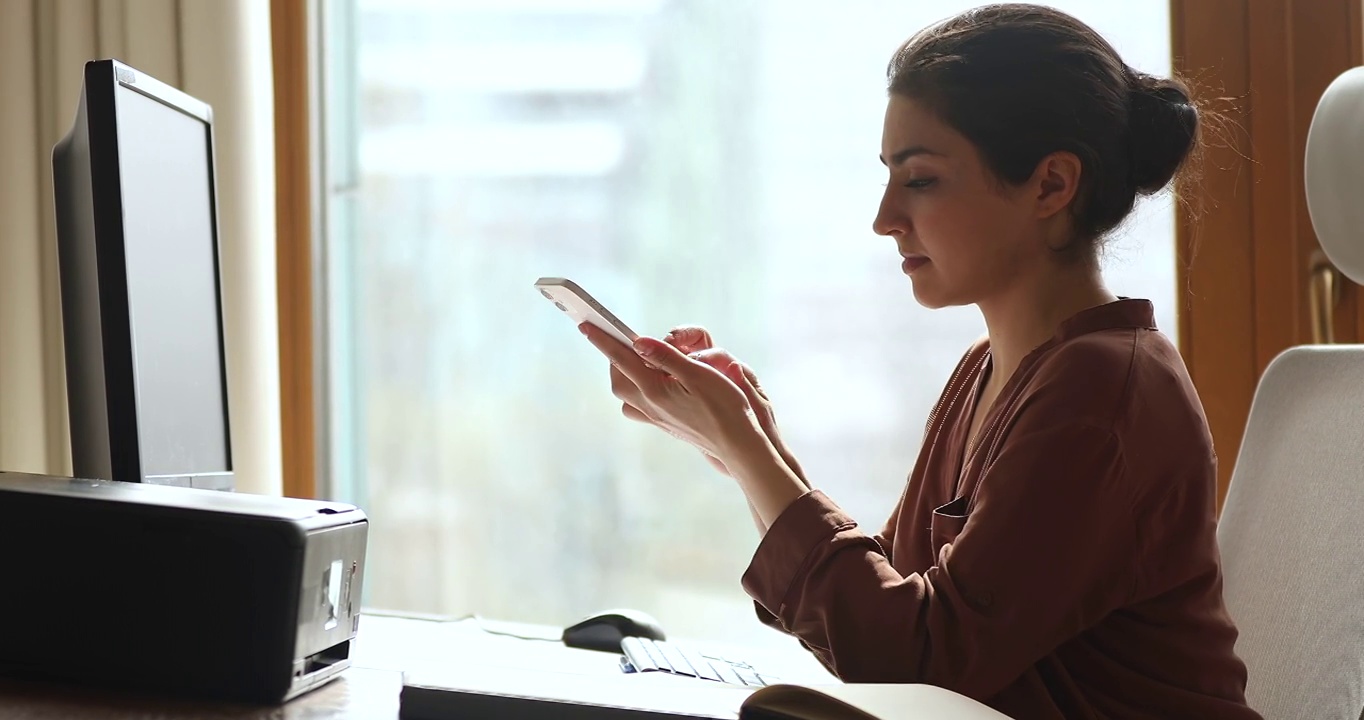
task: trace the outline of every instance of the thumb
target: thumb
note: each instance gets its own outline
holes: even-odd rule
[[[702,327],[693,325],[682,325],[672,329],[665,337],[665,341],[679,348],[685,353],[695,352],[713,347],[713,342],[708,331]]]
[[[654,338],[640,336],[633,344],[633,349],[651,365],[681,381],[696,377],[697,369],[708,367],[691,359],[675,347],[663,341]]]
[[[753,370],[747,364],[737,363],[741,373],[756,394],[764,400],[769,400]]]
[[[752,409],[758,414],[760,423],[764,423],[762,408],[764,408],[763,397],[760,390],[752,383],[742,364],[734,360],[725,367],[724,374],[743,391]]]
[[[726,376],[743,390],[749,384],[744,374],[740,365],[737,361],[731,361],[723,366],[723,371]]]

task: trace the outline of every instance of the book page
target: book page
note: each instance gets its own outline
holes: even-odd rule
[[[918,684],[854,684],[798,686],[789,685],[772,685],[754,692],[743,704],[740,715],[743,720],[919,720],[1008,720],[1006,716],[978,702],[935,686]]]

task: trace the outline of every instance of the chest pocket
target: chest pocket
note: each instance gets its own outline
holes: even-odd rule
[[[937,562],[944,546],[952,543],[963,530],[968,518],[969,499],[965,497],[958,498],[935,509],[932,514],[930,530],[933,559]]]

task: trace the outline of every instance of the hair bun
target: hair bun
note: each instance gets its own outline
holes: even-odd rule
[[[1183,84],[1176,80],[1149,75],[1129,69],[1129,130],[1131,158],[1131,179],[1137,192],[1146,195],[1157,193],[1169,183],[1195,147],[1199,126],[1199,113]]]

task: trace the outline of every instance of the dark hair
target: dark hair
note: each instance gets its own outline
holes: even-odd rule
[[[1055,9],[1027,4],[998,4],[973,9],[925,29],[905,42],[893,56],[888,69],[889,92],[916,100],[972,142],[996,177],[1015,186],[1029,179],[1044,156],[1061,150],[1075,154],[1083,165],[1078,190],[1071,208],[1077,239],[1086,247],[1119,224],[1132,210],[1137,196],[1158,193],[1169,183],[1199,146],[1200,113],[1182,81],[1144,74],[1126,65],[1108,42],[1084,23]]]

